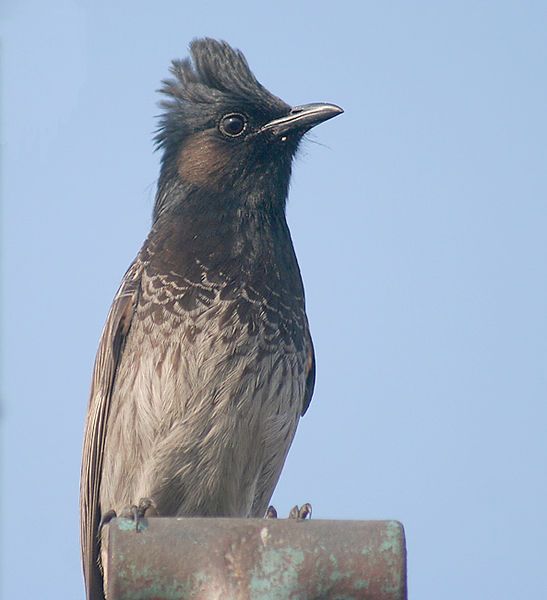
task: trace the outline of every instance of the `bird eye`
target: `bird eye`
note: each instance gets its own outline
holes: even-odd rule
[[[240,114],[234,113],[223,116],[221,120],[219,126],[220,131],[224,134],[231,137],[235,137],[240,135],[245,130],[246,124],[246,120],[244,116]]]

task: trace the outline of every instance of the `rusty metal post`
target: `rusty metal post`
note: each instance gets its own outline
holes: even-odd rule
[[[138,533],[133,521],[118,518],[111,522],[106,536],[108,560],[105,569],[107,600],[304,600],[327,599],[406,600],[406,552],[403,526],[397,521],[339,521],[313,520],[309,521],[248,519],[150,518],[140,523]]]

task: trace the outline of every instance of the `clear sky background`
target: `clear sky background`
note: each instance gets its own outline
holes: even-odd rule
[[[172,58],[186,56],[190,39],[205,35],[222,38],[243,50],[261,82],[289,102],[334,101],[346,114],[318,127],[296,161],[288,215],[307,291],[308,310],[317,353],[318,376],[314,401],[299,429],[273,500],[283,515],[296,503],[312,502],[316,519],[401,519],[407,530],[410,598],[424,600],[547,598],[547,65],[547,2],[520,2],[181,2],[3,0],[1,29],[2,367],[2,599],[83,599],[78,536],[78,486],[82,430],[95,351],[108,308],[123,274],[149,229],[159,157],[152,149],[158,86]]]

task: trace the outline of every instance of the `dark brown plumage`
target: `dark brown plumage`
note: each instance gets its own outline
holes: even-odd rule
[[[301,415],[307,410],[313,391],[315,372],[312,344],[308,329],[302,282],[285,217],[285,207],[292,161],[303,134],[316,124],[343,112],[335,105],[317,104],[292,108],[266,90],[252,74],[242,54],[224,43],[204,38],[191,45],[192,60],[173,62],[173,78],[164,82],[165,103],[156,142],[163,154],[151,232],[124,278],[107,320],[96,359],[84,443],[81,488],[82,553],[88,600],[103,599],[99,522],[110,510],[117,513],[147,497],[161,515],[263,516],[275,487]]]

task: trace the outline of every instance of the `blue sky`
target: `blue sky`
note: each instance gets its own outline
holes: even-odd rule
[[[82,431],[93,360],[103,322],[120,279],[149,228],[159,157],[152,149],[158,87],[172,58],[186,56],[190,39],[205,35],[222,38],[243,50],[260,81],[291,104],[328,100],[343,106],[346,114],[316,129],[297,159],[287,214],[306,286],[309,316],[317,354],[318,375],[314,401],[300,427],[273,500],[282,514],[297,502],[311,501],[316,518],[355,519],[397,518],[404,523],[408,540],[410,597],[422,600],[547,597],[545,558],[547,487],[546,469],[547,373],[547,108],[547,5],[542,2],[353,2],[199,3],[153,2],[6,1],[2,6],[0,35],[2,255],[2,598],[30,599],[83,598],[78,541],[78,484]]]

